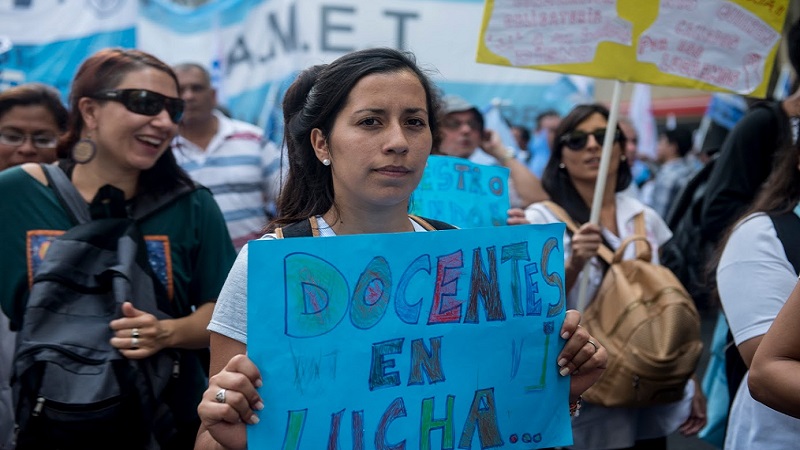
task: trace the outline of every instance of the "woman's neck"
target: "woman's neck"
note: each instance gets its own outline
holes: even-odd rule
[[[616,217],[616,194],[615,190],[616,184],[616,177],[608,177],[604,191],[600,208],[598,215],[600,225],[615,235],[619,235]],[[593,204],[593,200],[595,189],[595,183],[593,182],[575,183],[576,190],[587,205],[591,208]]]
[[[126,200],[135,196],[137,192],[138,186],[139,171],[128,171],[122,170],[118,167],[109,167],[97,159],[95,159],[86,164],[76,164],[73,170],[72,177],[72,181],[85,200],[90,203],[100,188],[106,185],[111,185],[123,191]]]
[[[353,208],[346,205],[339,205],[331,209],[322,216],[337,235],[380,233],[403,232],[413,231],[414,227],[408,218],[407,211],[408,205],[405,203],[397,206],[372,209]]]
[[[572,181],[579,195],[590,208],[593,206],[596,181]],[[601,204],[601,208],[605,208],[614,205],[615,199],[616,178],[612,177],[608,177],[606,183]]]

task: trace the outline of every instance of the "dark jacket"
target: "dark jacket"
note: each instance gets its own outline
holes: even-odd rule
[[[791,142],[791,123],[780,102],[762,102],[754,105],[734,127],[726,138],[719,153],[719,157],[710,175],[705,194],[701,217],[703,238],[715,243],[719,241],[727,228],[732,223],[742,214],[754,199],[756,193],[771,171],[773,156],[782,146]]]

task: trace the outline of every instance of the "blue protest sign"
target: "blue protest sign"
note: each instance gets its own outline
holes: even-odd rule
[[[466,159],[448,156],[431,155],[428,159],[427,165],[420,183],[412,195],[410,210],[412,214],[439,220],[464,228],[470,228],[505,225],[510,204],[508,189],[509,183],[509,169],[499,166],[490,166],[473,163]]]
[[[565,315],[563,223],[482,229],[252,241],[249,245],[248,302],[248,355],[260,369],[265,384],[259,391],[266,406],[257,425],[247,426],[250,449],[434,449],[511,447],[527,449],[571,444],[571,426],[568,411],[569,378],[558,376],[557,357],[565,341],[558,336]]]

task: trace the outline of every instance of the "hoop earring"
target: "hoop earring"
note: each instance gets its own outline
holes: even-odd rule
[[[85,164],[91,161],[96,155],[97,150],[96,145],[92,139],[88,136],[85,138],[81,138],[73,147],[70,154],[72,160],[79,164]]]
[[[325,166],[329,166],[331,165],[331,161],[327,158],[326,158],[322,160],[322,164]]]

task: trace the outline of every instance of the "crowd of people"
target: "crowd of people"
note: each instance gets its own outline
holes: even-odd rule
[[[432,153],[509,168],[509,225],[562,222],[554,205],[580,226],[562,236],[567,313],[560,334],[566,340],[552,367],[570,379],[569,399],[574,449],[667,449],[670,434],[696,435],[706,424],[706,400],[697,375],[687,382],[681,399],[669,403],[642,407],[610,407],[583,401],[581,395],[602,376],[610,354],[581,324],[580,295],[594,300],[609,266],[598,254],[603,246],[616,249],[639,232],[637,220],[643,218],[644,234],[658,265],[658,249],[674,236],[666,221],[682,189],[702,165],[691,132],[683,128],[663,129],[653,161],[642,160],[631,118],[622,118],[615,129],[609,129],[609,110],[601,104],[579,105],[566,112],[542,111],[532,131],[522,123],[510,126],[516,142],[503,142],[498,132],[487,128],[479,108],[459,96],[442,94],[410,53],[378,47],[349,53],[330,63],[313,66],[299,73],[283,98],[284,143],[269,142],[259,127],[228,117],[218,103],[208,70],[195,62],[170,67],[152,55],[136,50],[104,49],[86,58],[73,79],[66,108],[55,90],[43,85],[26,84],[0,92],[0,227],[3,242],[0,330],[0,448],[103,448],[110,437],[84,436],[78,445],[35,424],[40,417],[15,418],[15,334],[25,323],[26,304],[39,267],[46,262],[48,245],[76,225],[41,164],[53,164],[65,173],[96,221],[128,214],[148,198],[187,192],[139,221],[155,283],[165,290],[174,309],[164,318],[123,302],[117,318],[108,323],[108,340],[126,359],[145,360],[166,349],[179,354],[172,380],[160,398],[163,414],[153,419],[153,435],[114,444],[112,448],[247,448],[247,425],[256,423],[269,400],[256,390],[269,381],[247,355],[248,273],[248,241],[281,239],[282,228],[309,222],[314,236],[326,237],[373,233],[425,232],[429,230],[408,216],[409,202]],[[703,236],[719,248],[711,261],[721,312],[745,366],[741,382],[733,382],[724,448],[792,448],[800,431],[797,377],[791,375],[800,363],[800,335],[793,323],[800,307],[798,240],[785,237],[800,234],[800,146],[797,142],[800,90],[785,99],[755,104],[728,132],[718,151],[703,201]],[[597,223],[590,221],[604,140],[610,132],[612,151]],[[796,73],[800,75],[800,22],[787,33],[787,49]],[[623,258],[636,257],[631,246]]]

